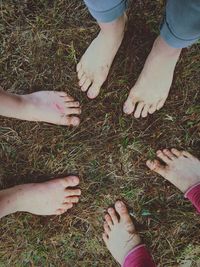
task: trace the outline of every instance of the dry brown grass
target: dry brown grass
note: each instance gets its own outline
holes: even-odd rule
[[[124,199],[134,211],[142,236],[152,252],[159,267],[174,266],[199,244],[199,218],[189,202],[184,199],[182,194],[171,185],[153,173],[149,172],[145,165],[146,158],[154,157],[156,149],[167,147],[184,148],[199,156],[200,95],[199,90],[199,46],[195,45],[185,50],[177,67],[175,78],[170,95],[164,108],[146,119],[137,120],[130,116],[123,116],[122,106],[130,88],[137,79],[158,30],[163,8],[162,1],[134,1],[130,4],[129,21],[125,38],[111,70],[109,77],[98,99],[91,101],[78,89],[75,67],[76,63],[98,31],[98,27],[88,13],[83,4],[72,0],[45,1],[33,0],[20,2],[8,0],[0,2],[0,85],[9,91],[21,94],[39,90],[65,90],[82,102],[83,111],[81,127],[74,129],[40,123],[33,123],[0,118],[0,151],[1,163],[0,167],[1,187],[4,188],[16,184],[33,181],[37,182],[75,172],[80,175],[83,195],[79,205],[67,214],[57,217],[40,217],[28,214],[17,214],[8,216],[0,221],[1,242],[0,247],[0,266],[77,266],[85,267],[116,266],[115,262],[109,254],[101,239],[103,216],[104,210],[118,198]],[[192,257],[195,266],[196,256]]]

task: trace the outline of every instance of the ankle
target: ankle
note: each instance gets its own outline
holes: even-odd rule
[[[125,29],[126,21],[127,21],[127,17],[125,13],[124,14],[115,20],[109,23],[99,23],[100,29],[101,29],[101,33],[107,37],[112,37],[117,38],[115,37],[122,38],[123,38]]]
[[[174,48],[168,45],[165,41],[161,36],[158,36],[154,42],[153,46],[152,51],[153,52],[158,55],[162,55],[167,57],[170,58],[178,60],[179,57],[182,50],[181,48]]]

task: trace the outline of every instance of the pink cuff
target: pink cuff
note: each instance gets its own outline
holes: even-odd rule
[[[124,267],[156,267],[151,256],[149,252],[144,244],[140,244],[142,245],[139,245],[134,248],[128,253],[125,259],[123,264],[121,265]]]
[[[188,189],[184,195],[186,199],[187,197],[192,203],[198,212],[199,214],[200,212],[200,183],[198,183]]]

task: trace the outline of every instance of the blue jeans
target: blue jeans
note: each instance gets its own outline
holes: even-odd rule
[[[168,0],[167,2],[165,15],[163,21],[160,31],[160,35],[171,47],[178,48],[183,48],[188,46],[196,42],[200,39],[200,0]],[[84,0],[92,16],[99,22],[108,23],[115,20],[119,17],[125,12],[127,5],[127,0]]]

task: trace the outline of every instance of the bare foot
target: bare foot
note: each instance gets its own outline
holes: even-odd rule
[[[129,95],[124,105],[123,109],[126,114],[134,113],[135,118],[143,117],[147,117],[148,113],[151,114],[158,110],[162,108],[168,96],[170,88],[172,83],[174,71],[177,62],[182,49],[176,49],[171,47],[159,36],[155,41],[152,49],[146,61],[143,69],[135,85],[131,90]]]
[[[80,121],[78,117],[72,115],[80,115],[81,111],[79,102],[75,101],[72,97],[63,92],[43,91],[35,92],[35,93],[23,96],[24,101],[27,111],[25,118],[26,120],[47,122],[60,125],[70,125],[75,126],[79,125]]]
[[[72,208],[73,204],[78,202],[81,193],[80,189],[74,189],[70,188],[79,185],[79,178],[75,176],[69,176],[65,178],[55,179],[47,182],[41,183],[26,184],[17,186],[7,189],[0,191],[0,217],[2,217],[15,212],[20,211],[28,212],[39,215],[59,215],[65,212],[69,209]]]
[[[82,91],[84,92],[88,91],[87,96],[92,99],[98,96],[100,89],[102,85],[105,81],[108,75],[111,65],[116,54],[121,44],[123,38],[126,18],[125,15],[110,23],[99,23],[101,30],[99,34],[93,41],[90,45],[81,59],[77,66],[77,70],[79,82],[79,87],[80,85]]]
[[[130,251],[135,247],[141,243],[141,241],[140,236],[136,233],[135,228],[125,205],[122,201],[117,201],[115,204],[115,209],[111,208],[108,209],[108,214],[105,215],[104,231],[103,235],[103,239],[108,249],[111,253],[115,260],[122,264],[125,258]]]
[[[185,151],[179,151],[176,149],[171,149],[171,151],[167,150],[169,149],[164,149],[163,151],[159,150],[158,152],[157,150],[157,157],[161,159],[166,165],[161,164],[158,160],[151,161],[149,160],[147,161],[147,165],[149,168],[162,176],[173,184],[183,192],[185,193],[190,187],[200,182],[200,161],[189,153]]]
[[[0,115],[24,120],[33,121],[41,121],[61,125],[69,125],[76,126],[80,124],[80,119],[73,115],[79,115],[81,112],[80,104],[71,97],[64,92],[45,91],[41,91],[30,94],[24,95],[18,95],[10,94],[0,89]]]

